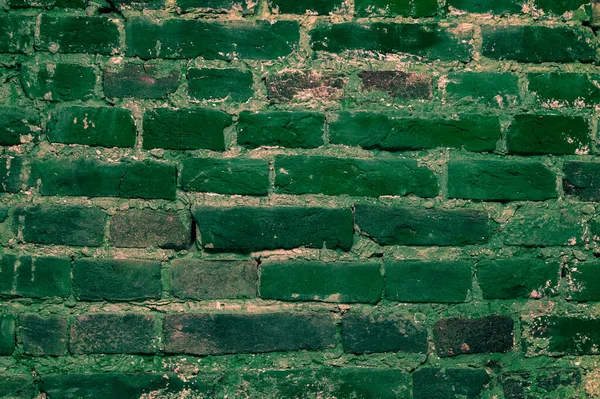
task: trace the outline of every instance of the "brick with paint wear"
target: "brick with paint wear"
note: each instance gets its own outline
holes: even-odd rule
[[[517,105],[519,102],[519,90],[518,77],[511,73],[485,72],[454,72],[447,75],[448,81],[445,86],[446,98],[454,102],[461,103],[480,103],[492,106],[508,107]]]
[[[12,355],[15,349],[15,333],[16,325],[14,316],[4,313],[0,315],[0,356],[5,356]]]
[[[343,89],[346,83],[347,79],[344,75],[337,73],[323,73],[312,70],[304,71],[301,70],[297,71],[287,71],[269,75],[265,78],[265,82],[267,89],[267,97],[272,102],[306,101],[312,99],[331,100],[343,97]]]
[[[26,374],[16,374],[12,373],[10,374],[0,374],[0,391],[9,398],[30,399],[34,398],[36,390],[34,385],[33,376]]]
[[[436,0],[355,0],[355,11],[358,17],[379,16],[395,17],[396,16],[411,17],[415,18],[428,17],[436,15],[438,11],[438,4]]]
[[[319,262],[270,262],[261,264],[260,291],[260,297],[264,299],[273,299],[289,301],[319,301],[339,303],[375,303],[381,300],[384,280],[380,270],[381,266],[378,262],[335,262],[331,263]]]
[[[42,316],[35,314],[21,314],[19,318],[19,324],[21,339],[23,343],[23,349],[25,354],[35,356],[61,356],[67,354],[67,347],[68,341],[67,336],[68,322],[68,318],[64,316]]]
[[[81,259],[74,262],[73,273],[73,291],[77,299],[84,301],[100,301],[104,300],[115,301],[126,301],[156,299],[161,297],[161,264],[157,261],[152,261],[125,259]]]
[[[519,14],[523,12],[523,7],[528,2],[525,0],[448,0],[446,4],[450,7],[463,11],[471,13],[480,13],[485,14],[490,13],[494,15],[511,14]]]
[[[164,333],[165,351],[169,353],[199,355],[213,355],[239,353],[256,353],[293,351],[304,350],[319,350],[334,346],[336,342],[336,327],[333,317],[327,314],[311,313],[278,313],[263,314],[226,314],[222,313],[212,314],[201,313],[195,314],[172,314],[166,315],[163,323]]]
[[[507,352],[513,348],[514,340],[514,324],[513,320],[510,316],[494,315],[471,319],[462,317],[442,319],[435,323],[433,330],[435,347],[437,352],[440,357],[449,357],[464,354]]]
[[[568,355],[580,356],[585,355],[598,355],[600,342],[600,319],[583,316],[543,316],[529,320],[522,321],[526,343],[529,351],[536,355],[542,355],[556,357]],[[539,344],[543,341],[543,345]]]
[[[563,188],[566,195],[570,197],[575,197],[583,201],[596,201],[600,200],[600,183],[596,178],[600,172],[600,163],[580,161],[566,161],[563,166]]]
[[[583,390],[581,371],[576,368],[569,368],[549,367],[547,368],[539,368],[531,370],[513,371],[502,374],[501,379],[502,386],[505,399],[531,399],[551,396],[563,398],[577,398],[582,397]]]
[[[277,10],[279,14],[297,14],[304,15],[302,14],[317,15],[327,15],[341,9],[344,7],[343,0],[269,0],[269,4],[272,10]]]
[[[573,263],[569,265],[566,277],[567,299],[573,301],[600,301],[600,263],[591,261]],[[593,236],[597,234],[598,225],[595,222],[592,231]]]
[[[9,193],[18,193],[25,187],[27,187],[28,183],[24,178],[27,168],[26,162],[20,157],[5,156],[7,157],[0,157],[0,192]]]
[[[251,15],[255,13],[258,3],[235,0],[203,0],[201,3],[196,0],[176,0],[177,6],[183,13],[199,11],[202,12],[221,13],[225,13],[233,11],[240,11],[244,15]]]
[[[547,14],[551,16],[560,16],[568,12],[575,11],[579,9],[583,6],[587,6],[594,1],[590,0],[534,0],[534,6],[538,9],[540,9]]]
[[[581,245],[584,231],[584,219],[579,209],[576,208],[572,209],[567,208],[554,210],[550,210],[542,208],[526,207],[519,208],[512,218],[508,221],[503,230],[503,241],[505,245],[516,246],[536,247],[559,246],[568,246]]]
[[[104,72],[103,79],[104,95],[109,98],[129,98],[152,99],[162,99],[175,92],[178,88],[181,72],[174,67],[170,67],[157,64],[141,64],[127,63],[123,65],[108,65]]]
[[[30,141],[33,137],[37,137],[41,130],[40,126],[40,117],[38,112],[32,109],[17,107],[0,107],[0,145],[8,146],[17,145]]]
[[[325,144],[323,139],[325,120],[325,114],[313,112],[299,112],[279,111],[254,113],[250,111],[242,111],[239,115],[237,124],[238,128],[237,140],[239,145],[250,148],[255,148],[263,146],[273,146],[293,148],[316,148]]]
[[[251,71],[243,71],[231,69],[202,68],[204,69],[189,69],[187,72],[188,92],[191,98],[198,100],[205,100],[221,102],[225,100],[233,102],[245,102],[253,96],[253,75]]]
[[[600,101],[600,89],[597,82],[600,82],[600,74],[577,73],[571,72],[535,72],[527,74],[528,86],[528,91],[534,94],[538,100],[544,104],[555,104],[581,107],[582,106],[593,106]]]
[[[432,98],[432,89],[433,85],[432,76],[419,73],[409,73],[397,71],[372,71],[366,70],[359,73],[359,76],[362,82],[362,91],[379,91],[386,92],[392,98],[406,100],[424,100]]]
[[[69,258],[17,256],[4,254],[0,259],[0,296],[16,297],[39,298],[59,297],[64,298],[70,296],[71,280],[70,282],[71,262]]]
[[[42,60],[38,60],[34,63],[26,63],[21,65],[21,82],[24,90],[28,97],[34,99],[41,99],[49,101],[61,101],[88,100],[93,96],[97,78],[96,71],[92,66],[70,63],[60,63],[52,65],[46,64]]]
[[[26,16],[18,14],[7,14],[0,16],[0,53],[26,53],[31,51],[32,49],[34,34],[35,16]]]
[[[413,373],[413,399],[478,399],[490,381],[490,377],[484,369],[460,368],[422,368]]]

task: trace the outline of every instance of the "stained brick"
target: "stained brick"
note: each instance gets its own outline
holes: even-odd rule
[[[568,161],[564,163],[563,170],[564,175],[563,184],[564,193],[569,196],[578,197],[582,200],[587,201],[596,201],[600,199],[600,182],[597,182],[596,177],[600,171],[600,163],[576,161]]]
[[[26,140],[32,136],[37,136],[39,131],[40,118],[37,112],[25,108],[11,107],[0,107],[0,145],[17,145]]]
[[[499,259],[479,262],[477,266],[477,279],[484,299],[501,299],[540,298],[550,296],[556,293],[560,274],[560,265],[556,262],[546,262],[540,259]]]
[[[18,14],[6,14],[1,16],[0,17],[0,53],[23,53],[31,51],[33,42],[34,34],[33,30],[35,22],[35,16],[26,16]]]
[[[19,296],[35,298],[58,297],[68,297],[70,293],[70,283],[71,263],[69,259],[48,257],[36,257],[8,255],[3,255],[0,261],[0,295],[9,296]]]
[[[549,210],[533,208],[520,208],[508,222],[506,226],[503,240],[505,245],[519,245],[531,247],[561,246],[568,245],[580,245],[584,229],[581,215],[575,210],[564,209],[556,210]]]
[[[32,399],[35,394],[35,388],[33,382],[33,378],[31,375],[21,374],[14,374],[0,374],[0,391],[9,398],[28,399]]]
[[[13,193],[19,192],[23,187],[27,185],[27,181],[24,181],[25,167],[23,160],[19,157],[12,157],[0,157],[0,192]]]
[[[238,0],[204,0],[200,2],[196,0],[177,0],[177,6],[184,12],[191,12],[200,10],[205,11],[209,11],[221,13],[227,12],[233,10],[240,10],[244,14],[253,14],[257,4]]]
[[[342,75],[338,73],[322,73],[312,70],[307,71],[287,71],[267,76],[266,81],[267,93],[268,99],[274,102],[305,101],[311,99],[316,99],[329,100],[339,98],[343,96],[342,90],[346,83],[346,78]]]
[[[536,95],[539,101],[550,104],[557,102],[567,102],[571,105],[593,105],[600,102],[600,89],[595,82],[600,81],[600,75],[596,74],[574,73],[544,73],[539,72],[527,74],[528,84],[528,90]]]
[[[413,399],[478,399],[480,395],[490,380],[490,378],[485,370],[481,369],[455,368],[448,368],[444,369],[434,368],[422,368],[413,373]]]
[[[436,0],[396,0],[392,1],[388,0],[355,0],[355,8],[356,12],[359,17],[365,17],[370,15],[375,16],[401,16],[418,18],[421,17],[434,16],[437,12],[438,4]]]
[[[599,353],[600,335],[600,319],[581,317],[555,316],[544,316],[535,319],[529,323],[533,340],[529,344],[529,348],[548,356],[579,355],[596,355]],[[545,343],[543,347],[536,344],[540,339]]]
[[[505,399],[532,399],[552,395],[563,398],[573,398],[581,397],[582,386],[582,378],[580,370],[575,368],[541,368],[528,371],[516,371],[503,374],[501,379]]]
[[[63,63],[53,64],[45,64],[40,59],[34,64],[21,64],[21,79],[22,85],[26,93],[30,98],[58,101],[87,100],[93,96],[95,86],[97,78],[96,73],[93,67],[76,64]]]
[[[432,98],[432,77],[428,75],[417,73],[408,73],[397,71],[370,71],[366,70],[359,73],[362,83],[363,90],[373,90],[386,92],[393,98],[399,98],[405,100],[410,100],[421,99],[423,100]]]
[[[295,148],[316,148],[323,145],[323,134],[325,119],[323,114],[308,112],[294,112],[280,111],[255,113],[248,111],[244,111],[239,114],[238,125],[238,144],[251,148],[256,148],[262,146],[277,146]]]
[[[570,265],[567,277],[567,299],[575,301],[600,301],[600,264],[592,261],[590,262],[581,262],[571,265]],[[595,226],[594,232],[596,231],[597,225]]]
[[[68,321],[66,317],[58,316],[43,317],[35,314],[22,314],[19,319],[21,339],[22,339],[24,352],[29,355],[38,356],[61,356],[67,354],[67,335]]]
[[[103,80],[105,96],[111,98],[126,98],[131,97],[145,99],[161,99],[176,91],[178,87],[180,76],[180,71],[154,64],[138,64],[128,63],[121,66],[110,66],[104,73]]]
[[[227,100],[237,102],[245,102],[253,96],[253,76],[251,71],[246,72],[233,69],[215,69],[205,68],[203,69],[189,69],[187,73],[188,85],[188,91],[191,98],[202,100],[211,100],[220,101]]]
[[[298,1],[292,0],[269,0],[272,9],[276,9],[281,14],[307,14],[314,15],[315,13],[319,15],[327,15],[332,12],[343,7],[343,0],[302,0]]]

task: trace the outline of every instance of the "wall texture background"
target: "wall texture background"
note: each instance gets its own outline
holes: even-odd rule
[[[2,0],[0,28],[0,398],[374,398],[455,399],[600,398],[600,264],[598,260],[600,169],[597,129],[600,75],[592,5],[580,0],[250,0]]]

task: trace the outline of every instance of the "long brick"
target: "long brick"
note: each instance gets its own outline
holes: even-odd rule
[[[455,102],[472,102],[481,103],[494,106],[502,106],[504,107],[516,105],[519,101],[519,92],[518,77],[511,73],[485,72],[456,72],[448,75],[448,82],[445,87],[446,94],[447,98]]]
[[[26,16],[18,14],[5,14],[0,17],[0,53],[24,53],[32,49],[34,34],[35,16]]]
[[[580,369],[576,368],[568,368],[550,367],[530,370],[516,371],[505,373],[501,376],[502,386],[505,399],[526,399],[540,397],[549,397],[550,395],[563,398],[575,398],[583,395],[582,377]]]
[[[27,374],[16,374],[12,373],[10,374],[0,374],[0,391],[9,398],[28,399],[34,398],[35,392],[35,388],[32,376]]]
[[[70,259],[63,258],[18,256],[12,255],[3,255],[0,261],[0,295],[34,298],[61,297],[68,297],[70,293],[70,282],[71,264]]]
[[[0,316],[0,356],[12,355],[15,349],[15,317],[9,314],[3,313]]]
[[[200,100],[209,100],[222,101],[227,100],[235,102],[245,102],[252,97],[254,93],[252,88],[253,82],[253,77],[252,72],[233,69],[222,69],[204,68],[202,69],[190,69],[187,71],[188,91],[190,97]]]
[[[552,316],[544,316],[532,320],[528,325],[531,330],[531,336],[532,340],[528,340],[528,346],[538,354],[543,354],[549,356],[557,356],[572,355],[576,356],[589,355],[596,355],[599,353],[600,337],[600,319],[586,317]],[[545,343],[542,347],[536,343],[540,340]]]
[[[68,322],[67,317],[61,316],[57,316],[43,317],[36,314],[22,314],[19,318],[20,332],[23,345],[23,349],[26,354],[36,356],[61,356],[67,354],[67,346],[68,342],[67,335]]]
[[[130,98],[153,99],[161,99],[166,97],[177,90],[181,73],[177,69],[155,64],[139,64],[127,63],[121,66],[109,65],[105,71],[103,77],[104,93],[106,97],[113,98]]]
[[[376,16],[388,16],[392,17],[397,16],[412,17],[416,18],[432,16],[437,13],[438,5],[437,0],[397,0],[393,1],[387,0],[355,0],[355,11],[359,17]]]
[[[256,148],[262,146],[277,146],[295,148],[316,148],[323,145],[323,134],[325,119],[324,114],[309,112],[295,112],[281,111],[254,113],[250,111],[244,111],[239,114],[238,125],[238,144],[251,148]]]
[[[299,1],[293,0],[270,0],[271,9],[276,9],[281,14],[296,14],[327,15],[343,6],[343,0],[303,0]]]
[[[584,226],[582,217],[577,210],[563,209],[555,210],[551,210],[532,208],[520,208],[508,222],[504,230],[503,239],[505,245],[515,245],[533,247],[576,245],[582,244],[582,238],[584,230]]]
[[[42,99],[52,101],[61,101],[84,100],[90,99],[93,95],[97,77],[94,67],[71,63],[45,64],[39,59],[37,62],[33,63],[22,64],[20,69],[21,75],[21,82],[26,94],[31,98],[36,99]]]
[[[0,107],[0,145],[6,145],[8,146],[21,144],[22,141],[28,140],[29,137],[37,136],[41,129],[39,128],[40,120],[39,113],[30,109],[18,107]]]
[[[201,3],[194,0],[177,0],[177,6],[184,12],[192,12],[200,10],[205,11],[209,11],[222,13],[234,10],[241,10],[242,14],[246,15],[250,14],[254,14],[257,4],[255,3],[239,2],[239,0],[203,0]]]
[[[584,201],[598,201],[600,198],[600,182],[597,181],[596,177],[600,171],[600,163],[580,161],[566,161],[563,166],[563,171],[564,175],[563,182],[563,187],[564,191],[567,196],[577,197]]]
[[[454,8],[471,13],[490,13],[495,15],[508,14],[517,14],[522,12],[522,8],[526,1],[524,0],[448,0],[447,5]]]
[[[543,11],[552,15],[558,16],[570,11],[574,11],[580,8],[581,6],[590,4],[590,0],[534,0],[534,4],[538,9],[542,9]]]
[[[600,75],[584,73],[535,72],[527,74],[528,84],[528,91],[535,94],[538,100],[547,104],[561,103],[566,102],[570,105],[594,105],[600,101],[600,89],[595,82],[600,81]]]
[[[419,73],[409,73],[398,71],[375,71],[365,70],[358,73],[362,83],[362,91],[380,91],[387,92],[393,99],[412,100],[426,100],[432,98],[433,81],[432,76]]]
[[[200,355],[212,355],[236,353],[258,353],[278,351],[309,350],[325,349],[334,345],[336,340],[336,329],[332,316],[326,314],[288,313],[253,314],[224,314],[171,314],[166,316],[164,320],[165,351],[170,353]]]
[[[444,399],[455,398],[476,399],[481,397],[480,395],[489,382],[491,378],[484,369],[461,368],[448,368],[444,369],[434,368],[422,368],[413,373],[413,399]]]
[[[309,100],[331,100],[340,98],[344,95],[342,91],[347,82],[347,78],[343,74],[335,72],[322,72],[314,70],[288,70],[277,73],[272,73],[267,76],[265,80],[267,88],[267,97],[273,103],[289,102],[293,100],[300,102],[305,102]]]

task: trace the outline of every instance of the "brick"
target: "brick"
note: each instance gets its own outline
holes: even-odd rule
[[[583,227],[582,217],[578,212],[567,209],[553,210],[530,208],[520,208],[508,222],[504,230],[505,231],[503,240],[505,245],[515,245],[531,247],[561,246],[568,245],[576,245],[582,243]]]
[[[304,208],[294,207],[251,207],[242,206],[229,208],[199,207],[194,211],[194,217],[198,224],[203,247],[212,251],[230,251],[246,253],[256,251],[274,249],[291,249],[303,246],[309,248],[321,248],[349,250],[353,241],[353,217],[350,209],[340,209],[308,207]]]
[[[36,314],[22,314],[19,319],[21,339],[22,339],[24,353],[35,356],[61,356],[67,354],[67,335],[68,321],[66,317],[55,316],[47,317],[43,317]]]
[[[574,117],[558,115],[516,115],[508,131],[507,138],[508,153],[527,155],[548,154],[563,155],[588,153],[591,145],[588,121],[582,117]]]
[[[442,119],[438,117],[422,118],[403,117],[389,113],[351,112],[343,112],[329,124],[329,135],[332,143],[353,146],[358,146],[368,149],[378,149],[388,151],[398,151],[428,149],[442,147],[463,148],[469,151],[486,152],[494,151],[497,141],[501,138],[499,119],[493,116],[463,115],[456,119]]]
[[[451,368],[441,369],[437,368],[422,368],[413,373],[413,399],[477,399],[489,382],[490,378],[485,369]]]
[[[577,197],[582,200],[587,201],[596,201],[600,199],[600,182],[596,182],[596,177],[600,171],[600,163],[575,161],[566,161],[563,166],[563,171],[564,175],[563,182],[563,187],[564,191],[567,196]]]
[[[135,125],[131,115],[131,111],[125,109],[104,107],[82,107],[75,106],[59,108],[52,112],[47,127],[49,140],[54,143],[81,144],[92,146],[117,147],[134,147],[136,136]]]
[[[355,196],[378,197],[384,195],[392,195],[403,196],[412,194],[421,197],[434,197],[438,195],[439,191],[437,179],[431,170],[425,166],[420,166],[416,161],[405,159],[382,159],[376,158],[364,159],[341,158],[318,156],[276,156],[274,165],[275,173],[275,188],[277,192],[285,194],[303,194],[350,195]]]
[[[252,97],[254,93],[252,88],[253,84],[253,76],[251,71],[241,71],[233,69],[215,69],[205,68],[203,69],[189,69],[187,73],[188,87],[188,92],[191,98],[199,100],[211,100],[220,101],[227,100],[235,102],[245,102]]]
[[[21,374],[0,374],[0,391],[8,398],[29,399],[33,399],[36,391],[33,382],[33,378],[31,375]]]
[[[118,26],[113,20],[102,17],[78,16],[52,16],[42,13],[40,25],[39,41],[35,47],[40,50],[48,50],[61,53],[96,53],[104,55],[112,55],[120,52],[120,36]]]
[[[238,134],[237,138],[238,144],[250,148],[255,148],[263,146],[276,146],[294,148],[316,148],[323,145],[323,137],[325,118],[324,114],[309,112],[293,112],[281,111],[254,113],[250,111],[241,111],[238,120]]]
[[[166,6],[166,0],[114,0],[114,3],[110,4],[120,11],[139,10],[163,10]],[[175,5],[172,2],[171,5]]]
[[[539,9],[543,10],[543,11],[552,15],[561,15],[567,12],[572,11],[579,9],[582,5],[586,5],[590,4],[591,0],[534,0],[534,5]]]
[[[592,30],[584,27],[579,28],[562,26],[555,27],[541,26],[498,26],[484,25],[482,28],[483,40],[482,55],[491,59],[512,60],[531,63],[552,62],[572,62],[577,61],[588,62],[595,60],[595,48]]]
[[[448,0],[447,5],[454,8],[471,13],[490,13],[495,15],[506,14],[517,14],[522,12],[522,8],[526,2],[525,0]]]
[[[437,14],[438,2],[435,0],[355,0],[355,11],[359,17],[366,17],[371,15],[376,16],[387,16],[392,17],[397,16],[412,17],[416,18],[432,16]]]
[[[336,73],[322,73],[310,70],[308,71],[287,71],[274,74],[268,75],[265,81],[267,89],[267,98],[273,102],[305,101],[311,99],[335,99],[340,98],[344,95],[342,91],[346,83],[346,79],[343,75]]]
[[[471,319],[461,317],[442,319],[436,322],[433,330],[434,336],[434,340],[437,352],[440,357],[449,357],[464,354],[507,352],[511,350],[513,346],[514,336],[514,323],[511,317],[498,315],[489,316]]]
[[[199,109],[185,109],[175,110],[160,108],[147,111],[144,116],[143,149],[160,148],[178,150],[209,149],[216,151],[221,151],[225,149],[224,129],[232,125],[232,117],[220,111]]]
[[[300,1],[288,0],[268,0],[272,10],[277,10],[279,14],[298,14],[321,15],[327,15],[343,7],[343,0],[304,0]]]
[[[102,245],[105,230],[106,216],[103,210],[97,207],[53,205],[33,205],[35,206],[18,207],[17,215],[23,218],[22,227],[23,241],[32,243],[56,245],[85,246],[97,247]]]
[[[37,8],[44,8],[48,9],[53,7],[55,4],[55,0],[9,0],[8,5],[12,8],[16,9]]]
[[[209,11],[221,13],[229,12],[233,10],[241,10],[242,14],[254,14],[257,3],[250,3],[238,0],[204,0],[200,2],[196,0],[177,0],[177,5],[183,12],[204,11]]]
[[[528,91],[534,93],[538,100],[548,104],[567,102],[569,105],[578,106],[590,106],[600,102],[600,89],[594,82],[600,81],[600,75],[596,74],[574,73],[527,73]]]
[[[90,99],[93,95],[97,78],[96,73],[93,67],[76,64],[61,63],[55,64],[46,64],[39,61],[34,64],[21,64],[21,82],[27,96],[33,99],[42,99],[50,101],[61,101],[84,100]]]
[[[14,352],[15,346],[15,320],[13,316],[9,314],[0,314],[0,356],[5,356],[10,355]]]
[[[38,135],[40,120],[39,113],[35,111],[24,108],[10,107],[0,107],[0,145],[12,146],[13,145],[18,145],[32,137]]]
[[[190,219],[176,212],[148,209],[128,209],[130,210],[120,211],[111,217],[109,242],[111,246],[122,248],[140,248],[155,247],[167,249],[182,250],[189,248],[191,241],[191,232]]]
[[[489,201],[540,201],[558,197],[556,189],[556,175],[540,162],[493,160],[451,160],[448,164],[448,197],[455,198]]]
[[[356,223],[363,233],[382,245],[447,246],[460,246],[486,243],[489,238],[488,217],[485,213],[473,210],[455,210],[425,209],[402,207],[393,207],[365,204],[355,204],[355,215]]]
[[[267,196],[269,189],[269,161],[260,159],[226,159],[204,158],[185,158],[178,167],[179,181],[179,187],[184,191],[207,192],[221,194]]]
[[[24,180],[25,172],[25,167],[22,158],[18,158],[9,156],[7,157],[0,157],[0,192],[11,193],[17,193],[28,183]]]
[[[31,51],[33,42],[34,34],[33,30],[35,22],[35,16],[26,16],[18,14],[7,14],[0,16],[0,53],[25,53]]]
[[[472,48],[467,42],[471,32],[460,32],[460,35],[454,34],[452,29],[445,29],[434,23],[422,24],[398,24],[377,22],[367,25],[351,22],[328,25],[321,25],[310,31],[312,49],[316,51],[323,51],[331,53],[341,53],[348,50],[359,50],[379,52],[384,54],[399,53],[406,53],[428,59],[437,60],[470,61]]]
[[[385,297],[389,300],[403,302],[432,303],[457,303],[466,302],[468,294],[472,287],[473,274],[471,262],[459,261],[387,261],[385,265]]]
[[[513,106],[519,103],[519,93],[518,80],[517,76],[510,73],[484,72],[458,72],[449,74],[447,78],[448,82],[445,88],[447,98],[456,102],[476,102],[496,106]]]
[[[150,161],[113,163],[91,158],[70,159],[58,158],[35,162],[33,166],[34,173],[41,182],[40,191],[43,195],[55,195],[101,197],[112,197],[157,199],[175,199],[175,185],[176,172],[175,167],[167,164]]]
[[[180,71],[167,67],[155,64],[139,64],[127,63],[121,66],[110,66],[105,70],[103,78],[104,90],[105,96],[111,98],[126,98],[155,99],[163,99],[177,90],[180,78]]]
[[[541,298],[555,295],[557,291],[561,268],[557,262],[546,262],[540,259],[515,258],[517,259],[498,259],[477,263],[477,279],[484,299],[500,299]]]
[[[593,262],[580,262],[570,266],[569,267],[567,277],[567,299],[575,301],[596,301],[600,300],[600,264]]]
[[[416,353],[427,353],[428,346],[426,329],[417,326],[408,319],[380,316],[364,315],[353,313],[348,313],[343,316],[342,321],[342,344],[345,352],[355,354],[374,353],[393,352]]]
[[[527,371],[520,371],[504,373],[501,378],[504,396],[505,399],[531,399],[553,395],[557,397],[574,399],[582,396],[581,384],[582,380],[580,370],[575,368],[544,368]]]
[[[99,301],[103,300],[118,301],[128,301],[161,298],[161,263],[156,261],[105,259],[82,259],[75,261],[73,271],[73,290],[75,295],[79,300],[88,301]]]
[[[78,316],[71,326],[69,347],[72,354],[94,354],[98,353],[109,354],[151,354],[156,353],[158,339],[157,335],[158,323],[154,316],[150,314],[120,313],[98,313]]]
[[[388,93],[393,99],[397,98],[405,100],[428,99],[432,99],[432,88],[433,84],[431,76],[418,73],[409,73],[397,71],[366,71],[359,72],[359,76],[362,82],[362,87],[363,91],[382,91]]]
[[[567,355],[581,356],[584,355],[597,355],[600,342],[600,319],[596,319],[581,317],[555,316],[543,316],[533,320],[530,325],[530,333],[533,341],[529,343],[529,347],[542,354],[553,357]],[[541,346],[535,344],[541,339],[545,344]]]
[[[184,259],[178,259],[171,262],[170,269],[170,294],[181,299],[209,300],[216,299],[242,299],[253,298],[257,297],[258,273],[257,264],[252,261],[239,261]]]
[[[177,59],[201,57],[205,59],[230,59],[236,57],[247,59],[265,60],[276,59],[290,54],[299,41],[299,26],[297,21],[278,21],[273,23],[264,20],[254,21],[237,21],[211,22],[199,20],[167,19],[155,22],[143,17],[135,17],[127,20],[126,27],[127,49],[127,55],[131,57],[137,56],[143,59],[156,58],[172,58]],[[213,38],[220,38],[217,42]]]
[[[354,263],[338,262],[334,263],[314,262],[290,262],[284,263],[275,262],[261,264],[260,297],[264,299],[273,299],[289,301],[319,301],[339,303],[376,303],[382,298],[383,280],[379,263],[368,262]]]
[[[260,353],[278,351],[309,350],[325,349],[334,345],[336,340],[336,330],[333,318],[328,314],[288,313],[250,314],[172,314],[166,315],[164,322],[165,351],[169,353],[181,353],[195,355],[212,355],[238,353]]]
[[[3,255],[0,261],[0,295],[34,298],[60,297],[65,298],[70,295],[70,283],[71,263],[70,259],[65,259],[49,257],[36,257],[8,255]]]

